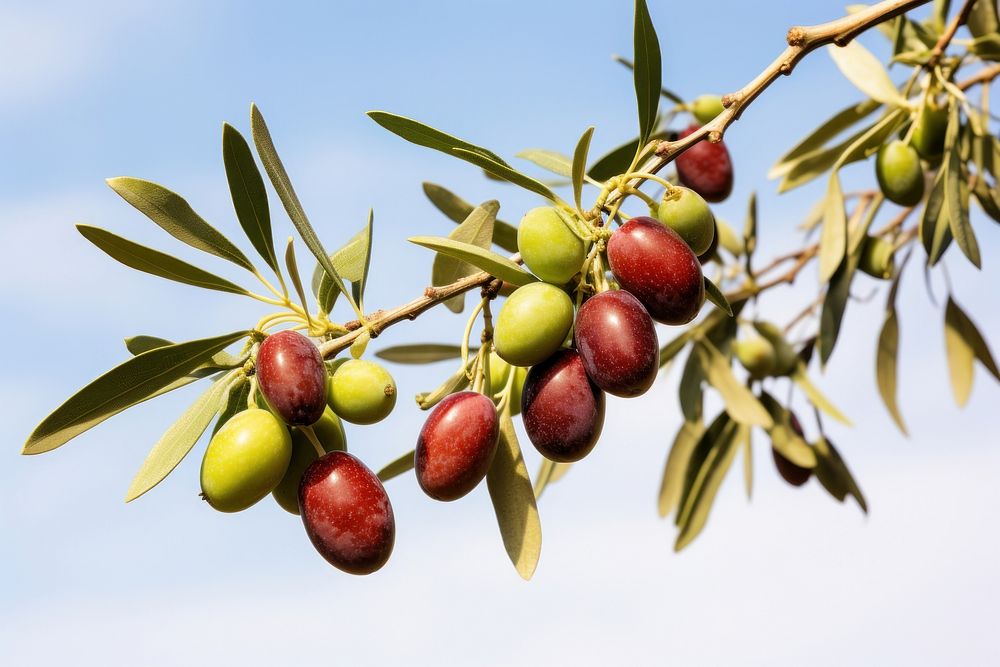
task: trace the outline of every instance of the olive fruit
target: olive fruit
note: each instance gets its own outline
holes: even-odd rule
[[[584,242],[570,227],[571,221],[565,219],[570,215],[555,207],[538,207],[527,212],[520,222],[517,233],[517,247],[524,262],[531,271],[544,281],[557,284],[567,283],[580,270],[585,258],[585,249]]]
[[[698,313],[705,299],[703,274],[697,257],[676,232],[650,217],[634,217],[613,233],[607,244],[607,255],[612,272],[619,285],[638,299],[652,317],[659,322],[677,325],[690,322]]]
[[[711,94],[702,95],[695,99],[691,106],[691,111],[696,120],[701,124],[708,123],[721,113],[724,109],[721,96]]]
[[[495,319],[493,340],[497,354],[508,363],[515,366],[531,366],[544,360],[562,345],[568,334],[573,322],[573,305],[568,295],[562,290],[550,284],[537,282],[519,288],[506,300]]]
[[[515,375],[511,390],[510,403],[513,416],[520,412],[522,392],[528,370],[527,368],[511,366],[494,352],[491,352],[489,361],[490,375],[490,387],[493,394],[498,394],[505,386],[512,371]]]
[[[284,476],[272,492],[273,497],[282,508],[293,514],[299,514],[298,491],[300,483],[306,469],[319,455],[309,437],[297,427],[291,428],[292,450],[291,458]],[[319,421],[310,426],[325,452],[346,450],[346,438],[341,421],[328,406]]]
[[[732,350],[739,361],[752,377],[758,379],[768,376],[774,371],[776,360],[775,348],[769,341],[759,334],[754,334],[733,342]]]
[[[473,391],[464,391],[446,396],[431,412],[420,432],[414,454],[416,477],[421,488],[429,496],[440,501],[451,501],[463,497],[479,484],[486,475],[496,450],[499,433],[499,423],[495,405],[489,397]]]
[[[858,268],[867,274],[880,279],[890,279],[895,271],[894,256],[894,247],[892,243],[877,237],[868,236],[864,241],[859,259]]]
[[[624,289],[597,294],[583,303],[577,315],[575,333],[575,344],[587,374],[594,383],[604,391],[620,397],[633,397],[645,393],[653,384],[658,368],[659,354],[657,334],[649,314],[637,298]],[[667,229],[653,221],[662,231]]]
[[[948,112],[946,107],[936,107],[932,101],[922,107],[915,121],[916,125],[910,140],[911,144],[921,157],[930,162],[935,162],[940,159],[943,153],[945,136],[948,120]]]
[[[529,370],[522,398],[522,416],[526,432],[533,445],[545,457],[556,462],[573,462],[582,459],[595,447],[600,435],[605,417],[605,393],[588,378],[581,356],[575,349],[558,350],[548,359]]]
[[[395,405],[397,392],[394,380],[390,373],[378,363],[366,360],[352,359],[341,364],[329,379],[328,398],[329,405],[338,416],[351,423],[367,425],[379,422],[391,413]]]
[[[811,469],[800,466],[792,462],[772,447],[772,453],[776,469],[782,478],[791,485],[797,487],[804,485],[808,480],[812,473]]]
[[[268,410],[248,409],[233,416],[213,436],[206,450],[202,463],[200,478],[203,498],[215,509],[225,512],[238,512],[250,507],[272,491],[286,473],[292,453],[292,441],[286,426]]]
[[[327,388],[327,377],[325,365],[318,349],[308,338],[294,331],[288,330],[270,335],[261,343],[256,360],[256,372],[260,390],[271,409],[289,425],[309,425],[320,419],[326,406]]]
[[[714,143],[703,139],[676,157],[675,164],[680,182],[696,192],[709,202],[720,202],[728,197],[733,188],[733,168],[729,152],[722,141]],[[699,129],[699,125],[691,125],[679,135],[682,139]]]
[[[754,326],[759,334],[771,344],[774,350],[774,368],[772,374],[778,376],[790,375],[797,367],[799,360],[794,348],[786,341],[780,329],[771,322],[759,321],[754,322]]]
[[[721,261],[717,251],[720,241],[719,228],[716,223],[714,227],[712,241],[708,249],[697,257],[700,264],[704,265],[711,261],[716,260]]]
[[[299,489],[299,504],[305,529],[315,548],[332,565],[351,574],[369,574],[378,570],[386,563],[392,552],[395,536],[395,524],[393,510],[384,488],[378,477],[353,455],[342,451],[333,451],[311,463],[304,473]]]
[[[924,176],[917,150],[900,140],[894,140],[882,146],[878,152],[876,160],[876,176],[882,192],[887,199],[902,206],[914,206],[922,199],[924,192]]]
[[[1000,31],[1000,20],[998,20],[998,8],[996,0],[980,0],[972,5],[966,24],[974,38],[979,38]]]
[[[715,237],[715,218],[706,201],[698,194],[689,188],[681,187],[674,187],[666,192],[658,208],[657,218],[674,231],[685,241],[695,255],[702,255],[709,250]]]

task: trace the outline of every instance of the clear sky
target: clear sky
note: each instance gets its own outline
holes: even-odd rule
[[[0,244],[4,257],[5,356],[0,393],[6,416],[0,425],[0,664],[284,664],[982,664],[1000,661],[994,626],[1000,612],[996,412],[1000,391],[980,369],[971,403],[961,413],[953,406],[943,355],[941,275],[931,278],[939,306],[930,304],[918,269],[909,273],[901,291],[901,404],[913,437],[898,435],[877,398],[872,364],[886,286],[862,278],[855,291],[872,302],[851,307],[834,362],[818,383],[858,425],[828,429],[867,493],[872,515],[832,501],[815,481],[793,490],[776,477],[763,437],[756,440],[754,495],[748,504],[735,466],[701,537],[681,555],[672,553],[673,526],[656,518],[655,499],[666,451],[679,422],[673,372],[639,400],[610,400],[604,437],[593,454],[547,492],[540,505],[545,541],[536,578],[523,583],[506,560],[485,488],[452,505],[428,500],[409,476],[388,483],[399,527],[394,557],[383,571],[362,579],[340,574],[315,555],[298,520],[268,500],[239,515],[216,514],[197,498],[201,444],[166,482],[130,506],[121,498],[150,446],[196,394],[183,391],[121,415],[49,455],[27,458],[17,452],[34,425],[73,391],[126,356],[121,338],[141,332],[185,340],[250,326],[263,312],[238,298],[171,284],[118,266],[82,239],[71,225],[83,221],[174,252],[235,279],[239,272],[185,251],[103,185],[103,178],[125,174],[155,180],[182,193],[205,218],[238,239],[220,155],[221,123],[229,120],[248,135],[249,102],[260,104],[304,205],[329,248],[346,240],[375,208],[376,247],[368,303],[391,306],[411,298],[429,278],[430,253],[404,242],[410,234],[445,234],[451,228],[420,193],[421,180],[440,182],[471,200],[501,199],[501,217],[515,222],[535,198],[484,178],[471,166],[403,142],[363,116],[368,109],[384,109],[418,118],[510,157],[524,147],[570,150],[586,125],[595,124],[594,154],[634,135],[631,77],[609,57],[631,51],[631,2],[380,3],[7,2],[0,10]],[[740,225],[750,191],[760,193],[762,253],[776,254],[801,242],[795,227],[821,192],[821,183],[778,197],[764,173],[781,153],[835,110],[861,97],[819,51],[755,102],[726,137],[737,167],[735,194],[716,213]],[[735,89],[756,74],[782,47],[786,28],[836,18],[841,2],[652,2],[651,13],[661,36],[665,83],[686,97]],[[956,298],[998,346],[998,227],[980,215],[973,217],[986,265],[977,274],[955,252],[948,260]],[[350,448],[376,468],[412,447],[424,415],[405,399],[384,424],[348,430]],[[421,340],[456,342],[461,320],[442,311],[390,330],[371,347]],[[779,320],[799,310],[816,287],[810,271],[795,289],[776,291],[759,305],[760,315]],[[448,368],[394,368],[403,399],[432,387]],[[871,164],[849,170],[845,189],[872,182]],[[291,231],[271,196],[278,238]],[[885,40],[873,34],[862,40],[881,56]],[[523,440],[532,473],[539,458]]]

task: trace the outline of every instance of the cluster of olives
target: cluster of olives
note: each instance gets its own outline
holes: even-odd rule
[[[886,199],[902,206],[910,207],[920,202],[925,192],[925,178],[921,160],[936,166],[941,160],[943,155],[948,118],[947,108],[936,104],[933,96],[929,96],[926,103],[919,110],[911,122],[911,128],[902,138],[891,141],[882,146],[877,154],[875,169],[878,183]]]
[[[341,419],[356,424],[372,424],[388,416],[396,402],[396,388],[393,378],[383,367],[371,361],[351,359],[335,364],[331,373],[315,345],[306,337],[293,331],[284,331],[268,336],[261,344],[256,357],[255,375],[263,405],[237,413],[216,431],[205,453],[201,470],[202,497],[215,509],[226,512],[242,511],[271,494],[281,507],[294,514],[301,514],[308,535],[320,554],[339,569],[362,575],[379,569],[388,559],[394,545],[395,527],[391,503],[378,477],[346,450],[346,439]]]

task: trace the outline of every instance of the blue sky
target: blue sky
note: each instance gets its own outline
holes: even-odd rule
[[[329,664],[653,663],[702,664],[985,663],[1000,660],[990,621],[998,616],[996,442],[997,387],[981,372],[966,410],[953,408],[944,360],[941,309],[929,303],[918,271],[910,271],[901,293],[901,406],[914,435],[907,441],[895,431],[876,395],[872,362],[886,286],[865,280],[856,290],[875,299],[850,310],[835,361],[818,383],[858,424],[829,430],[869,497],[871,517],[830,500],[815,482],[792,490],[777,479],[762,437],[756,443],[754,498],[747,503],[736,468],[722,489],[706,532],[683,555],[672,554],[672,527],[654,515],[660,470],[678,420],[674,371],[640,400],[611,400],[604,438],[593,454],[547,493],[540,505],[546,544],[535,580],[524,584],[506,561],[484,487],[456,504],[433,503],[407,477],[389,483],[399,528],[394,558],[380,574],[360,579],[341,575],[314,554],[297,519],[267,501],[235,517],[211,512],[197,497],[200,447],[155,491],[126,507],[123,494],[148,448],[196,394],[185,391],[125,413],[47,456],[25,458],[17,452],[34,425],[66,396],[125,357],[122,337],[143,332],[184,340],[249,326],[263,313],[252,302],[162,282],[114,264],[71,228],[83,221],[165,249],[232,278],[243,277],[180,247],[103,185],[103,178],[125,174],[155,180],[183,194],[206,219],[238,239],[220,155],[221,123],[228,120],[247,134],[249,102],[259,103],[311,219],[330,248],[351,236],[375,207],[376,247],[367,303],[388,306],[410,299],[429,277],[430,254],[405,242],[406,235],[446,233],[450,227],[422,197],[420,181],[435,180],[473,201],[500,198],[501,217],[515,222],[536,199],[481,177],[473,167],[400,141],[363,116],[368,109],[384,109],[421,119],[508,156],[527,146],[570,151],[583,128],[595,124],[594,154],[632,136],[635,125],[630,77],[609,55],[631,52],[631,3],[300,3],[180,3],[0,3],[0,236],[6,278],[0,301],[8,320],[0,401],[6,408],[0,469],[0,662],[7,664]],[[819,51],[755,102],[726,137],[737,168],[735,192],[716,214],[740,224],[750,191],[760,192],[762,252],[775,255],[800,243],[795,227],[821,192],[821,183],[779,197],[764,175],[776,158],[811,128],[859,95]],[[652,1],[649,6],[662,41],[665,83],[686,97],[738,88],[775,57],[788,27],[839,17],[840,2],[715,3],[709,17],[698,3]],[[947,260],[957,299],[997,345],[997,226],[979,215],[973,218],[986,263],[978,274],[955,254]],[[348,431],[350,447],[374,468],[412,447],[424,415],[403,399],[389,421]],[[454,341],[461,321],[441,311],[392,329],[372,347],[414,340]],[[759,314],[780,321],[808,303],[816,276],[806,272],[795,288],[776,291],[759,305]],[[393,368],[403,398],[425,389],[450,370]],[[845,190],[872,182],[870,163],[848,171]],[[883,56],[884,40],[873,34],[862,41]],[[276,213],[277,238],[292,231]],[[932,280],[940,303],[944,289],[939,274]]]

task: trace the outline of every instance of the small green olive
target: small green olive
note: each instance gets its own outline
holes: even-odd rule
[[[205,453],[201,470],[202,495],[214,509],[225,512],[238,512],[253,505],[273,490],[285,474],[292,454],[292,439],[285,425],[268,410],[249,409],[235,415],[213,436]]]
[[[380,421],[390,414],[395,405],[397,392],[394,380],[387,370],[377,363],[366,360],[351,359],[339,366],[329,380],[328,395],[329,405],[338,416],[351,423],[367,425]]]
[[[697,193],[687,187],[672,187],[665,195],[658,208],[657,217],[661,222],[675,231],[687,244],[695,255],[701,256],[711,247],[715,234],[716,225],[714,216],[706,201]]]
[[[515,374],[510,399],[510,404],[513,415],[519,414],[521,406],[521,399],[523,387],[529,370],[523,367],[513,367],[501,358],[495,352],[491,352],[489,361],[491,390],[493,394],[499,393],[506,385],[512,368]]]
[[[547,283],[535,282],[519,288],[506,300],[495,319],[494,343],[497,354],[511,365],[528,367],[545,360],[562,345],[573,323],[573,303],[563,290]]]
[[[721,113],[724,109],[721,96],[707,94],[702,95],[695,99],[691,106],[691,112],[699,123],[703,125],[709,122]]]
[[[894,258],[894,245],[878,237],[867,236],[864,242],[859,260],[858,268],[870,276],[880,279],[890,279],[895,271]]]
[[[527,212],[522,219],[518,228],[517,237],[518,249],[524,262],[531,271],[544,281],[561,285],[566,283],[580,270],[585,258],[585,248],[583,240],[573,232],[569,225],[568,214],[555,207],[538,207]]]
[[[298,490],[303,475],[307,467],[319,457],[313,443],[301,429],[296,427],[291,429],[292,453],[285,475],[272,492],[274,499],[285,510],[296,515],[300,513],[298,502]],[[328,406],[319,421],[310,426],[326,452],[346,450],[346,437],[341,421]]]
[[[775,371],[776,354],[774,346],[761,335],[755,334],[734,342],[732,348],[735,355],[739,361],[752,377],[758,379],[771,375]]]
[[[894,140],[882,146],[877,155],[876,162],[876,176],[881,189],[886,198],[897,204],[908,207],[916,205],[922,198],[924,193],[924,176],[917,150],[900,140]]]
[[[772,374],[776,376],[783,376],[791,374],[797,367],[799,360],[794,348],[788,343],[780,329],[772,323],[764,321],[758,321],[753,323],[758,333],[774,347],[774,368]]]
[[[944,143],[948,120],[948,111],[946,107],[938,107],[933,105],[933,101],[930,101],[922,107],[915,121],[916,124],[910,142],[922,158],[932,163],[938,161],[943,153]]]

